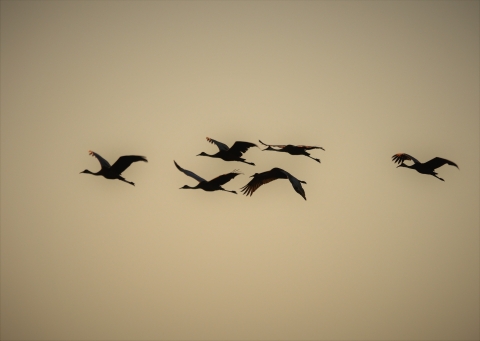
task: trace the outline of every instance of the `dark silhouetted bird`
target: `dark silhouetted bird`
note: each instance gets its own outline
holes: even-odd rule
[[[98,176],[102,176],[108,179],[117,179],[125,182],[130,184],[134,186],[134,183],[126,180],[121,176],[122,172],[126,170],[133,162],[141,161],[148,162],[146,157],[133,155],[121,156],[112,166],[103,158],[98,154],[92,151],[89,151],[89,154],[97,158],[101,166],[101,170],[96,173],[94,173],[88,170],[87,169],[81,172]]]
[[[454,162],[438,157],[436,157],[424,163],[420,163],[417,159],[405,153],[398,153],[392,156],[392,161],[399,164],[397,167],[404,167],[414,169],[421,174],[425,174],[432,175],[442,181],[445,179],[440,178],[434,170],[446,164],[460,168]],[[409,166],[404,163],[405,160],[410,160],[414,162],[414,164]]]
[[[241,173],[235,170],[229,173],[221,175],[209,181],[207,181],[194,173],[188,170],[181,168],[174,160],[174,163],[178,170],[191,177],[195,179],[199,182],[196,187],[192,187],[185,185],[179,189],[202,189],[205,191],[215,191],[220,190],[238,194],[234,191],[230,191],[220,187],[225,184],[234,178]]]
[[[237,161],[246,163],[252,165],[256,164],[248,162],[241,157],[249,148],[254,147],[258,147],[257,145],[249,142],[238,141],[233,144],[230,148],[226,145],[222,143],[208,137],[206,139],[211,143],[216,144],[220,151],[213,155],[210,155],[203,152],[196,156],[208,156],[214,158],[219,158],[225,161]]]
[[[299,194],[306,200],[305,192],[301,184],[302,183],[306,184],[306,182],[299,180],[285,170],[278,168],[272,168],[272,170],[261,173],[256,173],[250,177],[254,177],[248,184],[241,188],[241,190],[246,196],[251,195],[261,186],[277,179],[288,179],[291,183],[295,191]]]
[[[318,159],[311,157],[309,153],[305,150],[317,149],[321,149],[324,150],[324,148],[315,146],[308,146],[300,145],[296,146],[292,145],[270,145],[263,143],[260,139],[259,142],[268,147],[263,151],[269,150],[271,151],[284,152],[288,153],[292,155],[303,155],[308,157],[320,163],[320,159]],[[273,147],[281,148],[279,149],[271,148]]]

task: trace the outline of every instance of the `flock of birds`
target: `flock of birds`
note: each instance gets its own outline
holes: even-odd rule
[[[306,200],[305,192],[301,184],[306,184],[306,182],[298,179],[283,169],[275,167],[268,171],[252,174],[253,179],[240,189],[244,195],[250,196],[261,186],[277,179],[288,179],[296,192]],[[94,173],[86,169],[80,173],[85,173],[104,177],[107,179],[117,179],[133,185],[134,183],[126,180],[121,175],[132,163],[140,161],[147,162],[146,157],[134,155],[121,156],[112,166],[97,153],[89,150],[89,154],[96,158],[99,162],[101,166],[100,171]],[[457,164],[444,158],[436,157],[424,163],[419,162],[417,159],[405,153],[398,153],[392,156],[392,161],[399,164],[397,167],[403,167],[413,169],[422,174],[432,175],[443,182],[445,180],[437,176],[436,169],[446,164],[459,168]],[[209,155],[203,152],[196,156],[206,156],[214,158],[219,158],[225,161],[236,161],[245,163],[254,166],[254,163],[246,161],[242,156],[250,147],[258,147],[255,143],[236,141],[230,148],[223,143],[207,137],[207,141],[217,146],[219,150],[216,154]],[[186,185],[179,189],[201,189],[205,191],[223,191],[238,194],[234,191],[227,190],[221,187],[241,173],[237,170],[216,177],[208,181],[194,173],[181,167],[174,161],[176,168],[188,176],[198,181],[197,185],[193,187]],[[293,155],[304,155],[320,163],[320,159],[311,157],[307,150],[318,149],[326,150],[324,148],[315,146],[296,145],[272,145],[266,144],[259,140],[261,144],[267,147],[262,151],[270,151],[283,152]],[[408,165],[403,162],[407,160],[413,162],[413,165]]]

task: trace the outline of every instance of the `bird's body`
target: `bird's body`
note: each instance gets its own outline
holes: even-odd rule
[[[288,179],[291,183],[295,191],[299,194],[306,200],[305,192],[301,184],[302,183],[306,184],[306,181],[299,180],[285,170],[278,168],[273,168],[269,171],[260,173],[256,173],[250,177],[254,177],[248,184],[241,188],[241,190],[246,196],[251,195],[261,186],[277,179]]]
[[[454,166],[459,168],[454,162],[438,157],[436,157],[424,163],[420,163],[417,159],[405,153],[398,153],[392,156],[392,161],[400,165],[396,167],[403,167],[413,169],[422,174],[426,174],[431,175],[437,178],[442,181],[445,180],[437,176],[435,169],[440,167],[446,164]],[[414,162],[414,164],[409,166],[404,163],[405,160],[410,160]]]
[[[209,181],[204,179],[192,172],[181,168],[174,160],[174,163],[178,170],[191,177],[195,179],[199,182],[195,187],[193,187],[186,185],[180,188],[183,189],[202,189],[209,192],[218,190],[225,191],[237,194],[235,191],[230,191],[223,188],[222,186],[234,178],[241,173],[235,171],[225,174],[219,176]]]
[[[117,179],[125,182],[130,184],[134,186],[134,183],[126,180],[121,176],[122,172],[130,166],[134,162],[142,161],[144,162],[148,162],[146,158],[143,156],[132,155],[122,156],[112,165],[98,154],[92,151],[89,151],[89,154],[96,158],[99,162],[101,166],[101,170],[95,173],[88,170],[87,169],[81,172],[98,176],[102,176],[107,179]]]
[[[241,157],[249,148],[254,147],[258,147],[257,145],[249,142],[238,141],[233,144],[230,148],[226,145],[222,143],[208,137],[206,139],[211,143],[216,144],[219,150],[216,154],[211,155],[203,152],[196,156],[206,156],[214,158],[219,158],[225,161],[237,161],[246,163],[251,165],[255,165],[254,163],[248,162]]]
[[[270,145],[263,143],[260,139],[259,142],[266,146],[267,146],[267,148],[263,150],[265,151],[269,150],[270,151],[285,152],[291,155],[303,155],[308,157],[320,163],[320,159],[318,159],[311,157],[309,153],[305,150],[317,149],[321,149],[324,150],[324,148],[315,146],[295,145]],[[275,149],[277,148],[281,148],[279,149]]]

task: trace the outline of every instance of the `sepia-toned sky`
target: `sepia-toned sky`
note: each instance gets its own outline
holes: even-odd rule
[[[1,302],[1,340],[243,339],[270,340],[476,340],[480,339],[479,260],[480,50],[479,1],[1,1]],[[310,151],[322,164],[308,158],[250,148],[243,156],[257,166],[197,156],[200,152],[215,153],[218,148],[205,140],[207,136],[231,146],[236,141],[315,145],[326,149]],[[87,151],[93,150],[113,164],[120,155],[146,155],[148,163],[135,163],[122,174],[136,186],[79,173],[85,169],[97,172],[101,166]],[[298,195],[287,180],[277,180],[261,187],[249,198],[239,192],[251,175],[279,166],[305,182],[306,201]],[[445,181],[394,165],[390,158],[397,152],[409,153],[423,163],[436,156],[455,161],[460,169],[446,165],[436,170]],[[243,173],[223,186],[240,194],[178,189],[198,182],[175,169],[174,162],[208,180],[238,168]]]

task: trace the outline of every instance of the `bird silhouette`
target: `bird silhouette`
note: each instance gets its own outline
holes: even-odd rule
[[[320,159],[318,159],[311,157],[309,153],[305,150],[318,149],[326,150],[324,148],[315,146],[311,146],[297,145],[298,146],[290,145],[270,145],[263,143],[260,139],[259,142],[268,147],[262,151],[270,150],[271,151],[284,152],[288,153],[292,155],[303,155],[308,157],[320,163]],[[272,147],[276,147],[281,149],[276,149]]]
[[[260,173],[256,173],[252,175],[253,179],[249,183],[240,189],[244,195],[251,195],[261,186],[277,179],[288,179],[291,183],[295,191],[299,194],[306,200],[305,192],[301,184],[302,183],[306,184],[306,181],[299,180],[285,170],[278,168],[273,168],[269,171]]]
[[[240,141],[236,141],[230,148],[226,145],[220,142],[210,138],[206,137],[207,141],[213,144],[216,144],[220,151],[215,154],[211,155],[202,152],[196,156],[206,156],[214,158],[219,158],[225,161],[237,161],[246,163],[255,166],[255,164],[247,161],[241,157],[249,148],[254,147],[259,147],[253,143]]]
[[[97,158],[101,166],[101,170],[96,173],[91,172],[87,169],[79,173],[85,173],[104,177],[107,179],[117,179],[125,182],[135,186],[134,183],[126,180],[121,176],[122,172],[126,170],[133,162],[141,161],[148,162],[146,158],[147,157],[134,155],[121,156],[112,166],[103,158],[98,154],[90,150],[89,154]]]
[[[454,166],[460,169],[454,162],[438,157],[436,157],[424,163],[420,163],[417,159],[405,153],[398,153],[392,156],[392,161],[400,165],[396,167],[403,167],[413,169],[422,174],[432,175],[442,181],[445,179],[440,178],[434,170],[446,164]],[[409,166],[404,163],[405,160],[410,160],[414,162],[414,164]]]
[[[186,185],[179,189],[202,189],[205,191],[215,191],[220,190],[237,194],[235,191],[230,191],[225,189],[221,186],[225,184],[234,178],[241,173],[236,170],[226,174],[221,175],[209,181],[207,181],[194,173],[188,170],[186,170],[181,167],[174,160],[174,163],[178,170],[191,177],[195,179],[199,182],[195,187],[191,187]]]

